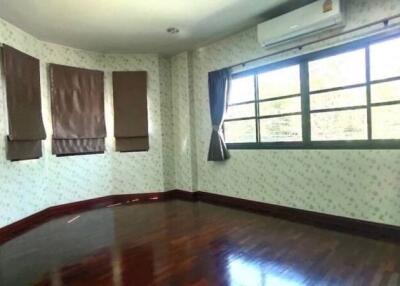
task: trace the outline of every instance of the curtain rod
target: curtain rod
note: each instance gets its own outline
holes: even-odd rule
[[[298,49],[300,50],[304,47],[308,46],[327,40],[351,33],[357,31],[382,23],[385,26],[373,32],[378,32],[385,29],[389,27],[389,21],[394,20],[392,19],[400,18],[400,13],[392,16],[384,18],[380,20],[369,23],[340,33],[315,40],[281,50],[262,56],[243,62],[226,67],[228,69],[239,67],[244,67],[246,64],[258,61],[267,58]]]
[[[360,30],[376,25],[381,23],[385,26],[373,32],[378,32],[379,30],[383,30],[389,27],[389,22],[394,19],[400,18],[400,13],[399,13],[392,16],[388,17],[357,27],[340,33],[315,40],[281,50],[262,56],[246,61],[239,63],[226,67],[227,69],[236,68],[234,67],[244,66],[249,63],[254,62],[259,60],[277,55],[297,49],[302,49],[303,47],[318,43],[327,40],[351,33]],[[0,42],[0,48],[5,44]]]

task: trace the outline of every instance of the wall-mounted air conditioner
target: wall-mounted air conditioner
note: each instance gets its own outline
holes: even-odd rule
[[[340,0],[319,0],[300,8],[262,23],[257,26],[257,34],[259,43],[264,47],[273,46],[284,43],[291,40],[308,35],[344,26],[345,22],[345,17],[342,5]]]

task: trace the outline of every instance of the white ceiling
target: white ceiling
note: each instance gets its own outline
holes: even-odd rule
[[[104,52],[116,52],[155,53],[172,54],[197,47],[247,28],[265,20],[306,4],[314,0],[0,0],[0,17],[42,40],[88,50]],[[167,27],[176,27],[180,29],[180,33],[175,35],[166,34]]]

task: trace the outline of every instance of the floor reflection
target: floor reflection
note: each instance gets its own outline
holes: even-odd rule
[[[113,280],[111,259],[112,261],[112,255],[107,248],[82,259],[74,264],[65,266],[59,269],[54,273],[48,274],[50,280],[35,284],[38,286],[45,285],[72,285],[76,286],[97,285],[112,285]]]
[[[37,227],[12,240],[0,245],[0,286],[152,286],[291,286],[350,285],[380,285],[400,285],[400,245],[373,240],[320,229],[273,218],[208,204],[177,201],[141,204],[102,209],[59,218]]]
[[[294,275],[291,273],[290,278],[285,278],[285,273],[274,273],[274,271],[269,270],[267,264],[259,261],[254,261],[254,259],[247,259],[242,256],[229,255],[228,260],[228,270],[230,278],[230,286],[301,286],[305,284],[296,281],[304,279],[301,275]]]
[[[122,285],[130,285],[134,280],[136,285],[151,285],[153,281],[154,275],[154,257],[152,245],[148,244],[135,247],[129,249],[125,249],[121,252],[121,256],[120,260],[122,276]]]
[[[115,242],[113,213],[109,208],[99,211],[91,211],[84,213],[72,223],[67,223],[77,215],[67,216],[48,222],[0,246],[0,286],[47,285],[69,285],[63,282],[75,275],[79,269],[87,268],[80,273],[84,275],[91,275],[87,270],[93,268],[102,271],[95,263],[109,265],[111,254],[109,247]],[[97,273],[103,272],[95,272],[92,277]]]

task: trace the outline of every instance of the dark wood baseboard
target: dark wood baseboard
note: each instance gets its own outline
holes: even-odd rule
[[[169,195],[174,199],[177,199],[189,201],[197,201],[197,199],[196,194],[199,192],[194,192],[176,189],[174,190],[169,191]]]
[[[387,240],[400,242],[400,227],[392,225],[383,224],[316,212],[265,203],[200,191],[192,192],[180,190],[172,190],[166,192],[114,195],[60,205],[48,208],[4,227],[0,229],[0,244],[5,242],[33,228],[38,225],[55,218],[80,212],[103,207],[114,206],[133,203],[143,203],[176,199],[196,202],[199,201],[221,205],[269,215],[288,220],[312,225],[337,231],[346,232],[351,234],[365,236],[370,238]]]
[[[284,206],[249,200],[201,191],[191,192],[180,190],[173,190],[170,195],[174,198],[195,201],[199,201],[221,205],[265,214],[279,218],[332,230],[349,233],[349,234],[363,236],[375,239],[379,239],[400,242],[400,226],[384,224],[362,220],[340,216],[293,208]]]
[[[305,210],[288,207],[266,203],[243,199],[205,192],[198,191],[192,194],[194,200],[247,210],[265,214],[276,217],[292,221],[337,231],[346,232],[350,234],[363,236],[375,239],[379,239],[400,242],[400,227],[398,226],[378,223],[351,218]]]
[[[162,200],[171,199],[174,191],[169,191],[165,192],[146,193],[132,194],[113,195],[80,201],[54,206],[45,209],[6,226],[0,229],[0,244],[1,244],[35,227],[52,219],[84,211],[110,206],[114,206],[122,204],[152,202]]]

